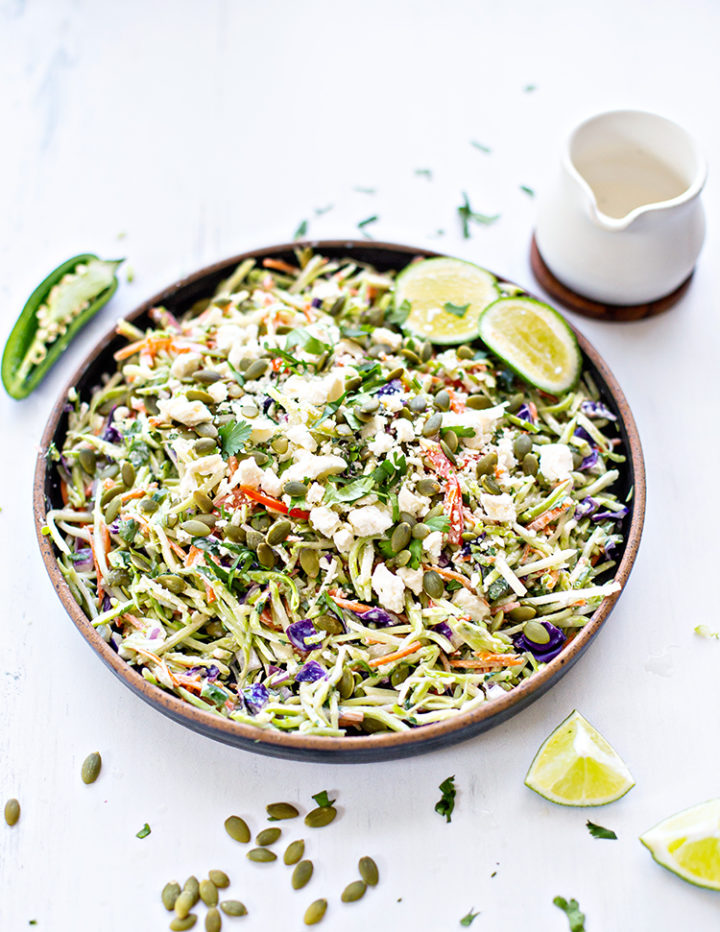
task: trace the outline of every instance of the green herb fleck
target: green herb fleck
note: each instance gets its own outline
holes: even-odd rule
[[[436,812],[445,817],[447,823],[451,822],[451,817],[455,804],[456,790],[454,780],[454,775],[445,779],[439,786],[439,788],[442,794],[441,798],[434,807]]]
[[[368,494],[375,487],[375,479],[370,475],[354,480],[344,485],[337,483],[328,484],[325,491],[323,502],[328,505],[353,502]]]
[[[374,195],[377,189],[368,187],[357,186],[352,189],[356,192],[365,194],[370,195]]]
[[[484,153],[488,153],[488,154],[492,152],[491,148],[475,140],[471,140],[470,143],[473,147]]]
[[[616,840],[618,837],[615,832],[588,820],[586,823],[589,833],[595,838],[604,839]]]
[[[433,176],[432,170],[425,168],[421,168],[419,169],[415,169],[414,174],[418,176],[427,178],[428,180],[432,180]]]
[[[524,86],[523,91],[526,93],[530,93],[534,92],[537,88],[538,87],[534,84],[528,84]]]
[[[136,833],[136,837],[141,839],[146,837],[151,833],[151,829],[148,823],[145,823],[141,829]]]
[[[331,346],[321,341],[315,337],[305,329],[294,329],[287,334],[286,343],[286,350],[290,350],[296,346],[301,346],[304,350],[312,355],[320,355],[325,352],[330,350]]]
[[[305,219],[303,219],[298,226],[293,235],[293,239],[296,240],[303,238],[307,234],[308,228],[308,221]]]
[[[136,534],[138,526],[137,522],[131,518],[120,523],[118,533],[122,540],[127,544],[131,544]]]
[[[379,219],[378,215],[373,215],[357,223],[358,230],[359,228],[365,237],[369,238],[373,238],[366,231],[365,227],[371,224],[376,223]]]
[[[480,912],[474,912],[472,907],[469,912],[460,920],[460,926],[465,927],[469,927],[477,916],[480,915]]]
[[[450,530],[450,522],[448,517],[444,515],[439,515],[426,519],[423,523],[435,531],[446,533]]]
[[[238,453],[252,434],[252,426],[247,422],[242,420],[238,421],[233,420],[217,429],[222,442],[222,454],[225,459]]]
[[[407,319],[412,309],[409,301],[405,298],[399,307],[390,309],[386,315],[385,322],[392,325],[401,326]]]
[[[330,800],[328,794],[328,790],[324,790],[312,796],[318,807],[325,807],[330,806],[334,804],[335,800]]]
[[[449,313],[459,318],[463,318],[470,306],[470,304],[461,305],[457,305],[451,302],[446,302],[444,305],[444,310]]]
[[[491,225],[499,219],[500,215],[488,215],[479,213],[472,210],[467,194],[463,191],[463,203],[456,209],[460,218],[463,237],[466,239],[470,238],[470,221],[483,225]]]
[[[332,203],[323,207],[315,208],[314,213],[317,216],[321,216],[328,212],[332,210],[334,206]]]
[[[535,190],[526,185],[520,185],[519,188],[530,197],[535,197]]]
[[[135,274],[134,270],[131,266],[127,266],[125,271],[126,275],[126,279],[127,283],[132,283],[135,279]]]
[[[585,914],[580,911],[579,904],[576,899],[572,899],[568,902],[564,897],[556,896],[553,900],[553,904],[560,909],[565,912],[569,923],[570,932],[585,932],[585,928],[584,924],[585,918]]]

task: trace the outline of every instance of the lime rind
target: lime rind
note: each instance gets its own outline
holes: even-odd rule
[[[655,862],[681,879],[696,886],[715,891],[720,891],[720,799],[712,799],[676,813],[658,823],[638,838],[649,851]],[[710,859],[711,874],[704,874],[688,869],[681,861],[688,859],[696,860],[699,854],[702,861],[704,854]]]
[[[496,277],[487,270],[470,262],[450,257],[436,257],[414,263],[401,272],[396,281],[394,304],[397,309],[407,300],[411,307],[410,314],[402,325],[404,330],[420,339],[441,345],[453,345],[476,339],[479,318],[484,309],[501,295]],[[459,306],[469,305],[464,315],[460,318],[443,309],[447,302]]]
[[[549,801],[561,805],[573,807],[589,807],[606,805],[623,797],[635,784],[626,765],[609,743],[579,712],[573,711],[548,737],[535,755],[525,779],[525,785]],[[595,785],[604,789],[601,793],[588,794],[586,787]]]
[[[582,370],[582,356],[574,333],[561,314],[547,304],[523,296],[508,296],[500,298],[487,306],[480,316],[478,330],[479,336],[492,352],[524,380],[535,387],[554,395],[565,393],[577,384]]]

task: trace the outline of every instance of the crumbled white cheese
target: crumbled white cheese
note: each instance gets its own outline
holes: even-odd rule
[[[489,615],[489,610],[487,602],[483,599],[475,595],[463,587],[456,591],[452,599],[453,604],[459,607],[465,616],[466,614],[473,622],[481,621]]]
[[[395,441],[390,434],[383,432],[377,435],[368,445],[368,447],[374,455],[380,457],[392,450],[395,445]]]
[[[288,440],[294,444],[307,450],[313,453],[317,448],[317,443],[306,426],[301,424],[297,424],[287,429],[286,434]]]
[[[312,484],[305,494],[305,501],[310,505],[319,505],[325,494],[325,489],[321,486],[319,482],[313,482]]]
[[[282,492],[283,482],[281,478],[277,476],[273,470],[268,467],[263,471],[263,475],[260,483],[263,490],[268,494],[276,498],[279,498]]]
[[[302,481],[307,478],[314,479],[332,474],[338,474],[346,470],[347,464],[342,457],[335,455],[317,455],[300,448],[295,455],[295,461],[283,474],[283,481]]]
[[[207,386],[207,390],[217,404],[218,403],[225,401],[227,397],[227,386],[222,381],[218,381]]]
[[[561,481],[568,478],[573,468],[573,459],[571,450],[565,443],[542,445],[540,452],[540,470],[549,482]]]
[[[238,464],[236,474],[239,478],[237,484],[246,485],[254,489],[259,487],[264,477],[263,471],[257,464],[252,456],[242,460]]]
[[[398,568],[397,575],[402,579],[405,586],[415,594],[420,595],[423,589],[423,571],[420,569],[414,569],[406,566]]]
[[[431,499],[425,496],[415,495],[405,483],[401,488],[398,497],[398,506],[400,511],[404,511],[416,517],[426,513],[430,509],[431,503]]]
[[[443,413],[443,427],[449,427],[458,426],[472,428],[476,435],[464,437],[463,441],[469,449],[482,449],[491,438],[492,432],[496,423],[503,415],[505,405],[498,405],[491,408],[476,410],[467,408],[465,411],[459,412],[448,411]]]
[[[347,517],[355,532],[358,536],[365,537],[382,534],[392,526],[393,522],[391,514],[387,510],[375,505],[368,505],[350,510]]]
[[[437,561],[440,556],[442,548],[443,538],[442,532],[438,531],[432,531],[423,541],[423,548],[428,554],[433,561]]]
[[[395,428],[398,441],[402,443],[407,443],[413,441],[415,437],[415,432],[412,422],[404,418],[398,418],[394,423]]]
[[[354,543],[354,536],[348,525],[343,524],[333,533],[333,541],[335,546],[340,553],[346,553],[350,551]]]
[[[182,379],[188,377],[202,365],[202,357],[199,353],[191,352],[178,354],[171,365],[170,370],[171,375],[178,379]]]
[[[341,522],[339,516],[332,508],[324,506],[311,508],[309,521],[312,527],[326,537],[331,537],[335,530],[340,526]]]
[[[498,465],[501,470],[509,471],[514,468],[517,462],[513,450],[513,439],[511,434],[506,430],[497,445]]]
[[[250,439],[255,442],[267,442],[278,430],[278,426],[271,420],[263,415],[260,415],[252,419],[247,419],[247,422],[252,426],[252,431]]]
[[[374,570],[372,577],[372,587],[376,594],[381,605],[388,610],[397,613],[404,611],[404,594],[405,586],[403,580],[388,570],[384,564],[379,563]]]
[[[483,509],[488,517],[492,520],[502,522],[513,522],[516,518],[516,511],[514,502],[510,495],[506,493],[498,495],[482,492],[480,497]]]
[[[402,336],[401,334],[382,327],[376,327],[371,334],[371,341],[376,344],[385,344],[389,346],[393,349],[397,349],[402,343]]]
[[[393,413],[402,409],[403,405],[403,397],[401,392],[394,392],[383,395],[380,400],[383,407],[387,412]]]
[[[282,386],[285,394],[301,403],[317,406],[336,400],[344,393],[344,376],[341,370],[334,369],[333,371],[322,377],[291,375]]]
[[[215,335],[216,347],[219,352],[228,352],[233,346],[243,344],[247,342],[250,336],[254,338],[257,334],[257,327],[254,334],[250,334],[247,327],[242,327],[231,324],[223,324],[217,330]]]
[[[159,399],[157,403],[161,416],[166,419],[171,419],[192,427],[212,419],[212,414],[203,402],[197,401],[190,401],[184,396],[176,396],[169,399]]]

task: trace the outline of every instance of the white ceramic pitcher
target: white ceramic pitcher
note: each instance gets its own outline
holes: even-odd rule
[[[561,162],[561,170],[555,182],[540,199],[535,237],[538,248],[547,266],[561,282],[580,295],[608,304],[631,305],[654,301],[673,292],[691,274],[704,240],[705,220],[699,196],[706,179],[706,164],[691,137],[678,125],[653,113],[626,110],[602,113],[580,124],[570,135]]]

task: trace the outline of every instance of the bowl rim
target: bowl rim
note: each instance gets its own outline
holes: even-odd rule
[[[223,742],[272,755],[335,762],[347,760],[368,761],[420,753],[441,743],[465,740],[497,719],[498,723],[540,695],[571,665],[598,633],[626,585],[637,554],[643,527],[646,501],[646,477],[639,433],[627,400],[614,375],[594,347],[568,320],[582,351],[602,377],[614,401],[627,436],[629,461],[632,465],[634,483],[631,520],[621,559],[613,578],[620,583],[620,590],[604,599],[568,646],[542,669],[505,694],[445,720],[406,731],[340,737],[300,734],[248,725],[204,711],[148,682],[101,637],[76,601],[58,567],[52,539],[42,533],[46,512],[45,485],[48,468],[47,451],[58,429],[69,390],[79,382],[88,366],[117,338],[116,324],[91,348],[64,387],[53,406],[42,435],[33,478],[33,507],[35,528],[43,562],[63,606],[86,641],[119,678],[148,703],[188,727]],[[308,246],[317,252],[346,250],[350,258],[355,250],[397,254],[400,269],[415,257],[430,258],[447,254],[428,249],[389,242],[347,239],[320,240],[306,239],[254,249],[210,264],[162,289],[120,319],[133,321],[193,284],[231,269],[248,258],[260,260]]]

